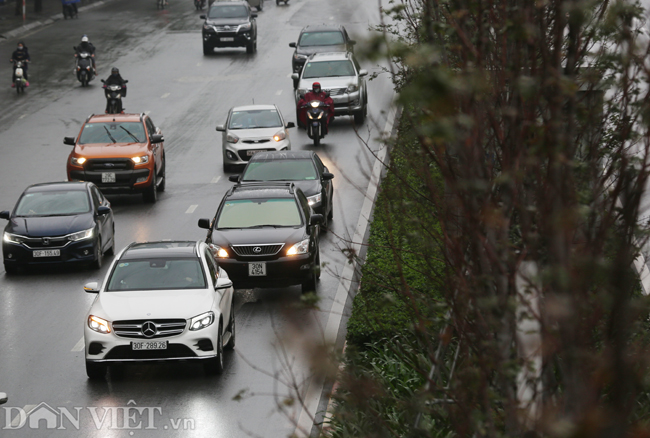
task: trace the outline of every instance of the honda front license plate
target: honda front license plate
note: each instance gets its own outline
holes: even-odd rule
[[[163,350],[167,349],[167,341],[145,341],[141,342],[131,342],[132,350]]]
[[[58,250],[37,250],[33,251],[33,257],[37,258],[38,257],[56,257],[60,256],[60,250],[56,249]]]
[[[116,181],[116,177],[114,172],[104,172],[106,173],[102,173],[102,183],[115,183]]]
[[[266,263],[264,262],[252,262],[248,264],[249,276],[266,276]]]
[[[219,41],[226,42],[230,42],[234,41],[234,37],[223,37],[219,39],[221,40]]]

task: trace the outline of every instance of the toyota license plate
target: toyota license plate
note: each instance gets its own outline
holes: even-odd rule
[[[114,172],[105,172],[103,173],[102,174],[102,183],[115,183],[116,181],[116,177]]]
[[[132,350],[166,350],[168,345],[167,341],[146,341],[142,342],[131,342]]]
[[[264,262],[249,262],[248,265],[249,276],[266,276],[266,263]]]
[[[37,258],[42,257],[56,257],[60,256],[60,250],[56,249],[58,250],[37,250],[33,251],[33,257]]]
[[[220,41],[225,42],[232,42],[234,41],[234,37],[222,37],[221,36]]]

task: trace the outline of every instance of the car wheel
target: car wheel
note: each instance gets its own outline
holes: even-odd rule
[[[217,352],[217,356],[215,358],[209,359],[204,362],[204,369],[207,375],[214,375],[221,374],[224,368],[223,363],[223,354],[222,329],[222,323],[220,322],[219,326],[219,330],[216,348]]]
[[[230,334],[230,338],[225,346],[225,349],[231,350],[235,348],[236,340],[236,324],[234,308],[234,303],[231,304],[231,309],[230,322],[227,330]]]
[[[160,193],[165,191],[166,181],[166,160],[163,158],[162,170],[161,175],[161,179],[158,185],[157,184],[157,189]]]
[[[86,372],[89,379],[94,380],[100,380],[105,378],[107,370],[107,366],[102,363],[97,363],[86,361]]]
[[[113,256],[115,253],[115,228],[113,223],[112,232],[112,236],[111,243],[110,247],[106,250],[105,255]]]
[[[316,260],[314,264],[314,268],[315,276],[316,279],[320,279],[321,273],[321,269],[320,258],[319,247],[317,250],[317,255]]]
[[[263,0],[261,0],[259,5],[256,7],[257,11],[262,11],[263,7]]]
[[[15,275],[18,273],[19,269],[19,267],[13,264],[9,264],[5,263],[4,266],[5,271],[6,275]]]
[[[143,197],[145,202],[151,203],[155,203],[157,200],[157,170],[154,168],[152,180],[151,184],[143,193]]]
[[[333,199],[330,199],[330,201],[331,205],[330,210],[327,216],[328,220],[330,220],[330,222],[333,218]]]
[[[324,215],[323,222],[319,227],[322,233],[324,234],[328,232],[329,224],[329,217],[328,215]]]
[[[354,118],[355,124],[360,125],[365,121],[365,119],[367,112],[367,107],[364,105],[363,109],[360,111],[354,114]]]
[[[95,249],[95,259],[92,264],[92,268],[97,270],[101,269],[102,265],[102,259],[103,255],[102,248],[102,242],[101,235],[98,239]]]
[[[246,49],[246,53],[249,54],[253,54],[254,52],[254,42],[252,41],[248,43],[247,42]]]
[[[316,275],[312,274],[309,279],[302,283],[301,288],[302,295],[307,293],[312,292],[316,293],[317,289],[316,284]]]
[[[211,45],[204,42],[203,45],[203,54],[206,56],[210,55],[214,53],[214,49]]]

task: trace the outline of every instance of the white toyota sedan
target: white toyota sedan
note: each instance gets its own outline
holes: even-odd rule
[[[219,267],[209,247],[201,241],[160,241],[130,244],[116,256],[102,285],[92,282],[85,285],[83,290],[97,295],[84,322],[85,357],[87,374],[90,379],[104,379],[109,364],[135,362],[185,360],[201,360],[207,374],[220,374],[223,370],[223,350],[235,348],[235,318],[233,302],[234,292],[233,285],[226,272]]]

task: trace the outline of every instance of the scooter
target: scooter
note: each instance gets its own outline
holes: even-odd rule
[[[90,81],[95,77],[94,70],[92,62],[92,55],[87,52],[78,52],[76,59],[76,66],[75,71],[77,78],[81,83],[82,87],[87,86]],[[74,47],[76,53],[78,48]]]
[[[104,83],[105,95],[108,102],[108,114],[119,114],[123,112],[122,101],[122,96],[123,86],[115,84],[107,85],[105,84],[105,80],[102,79],[101,82]],[[127,83],[128,79],[123,82]]]
[[[328,105],[321,101],[317,100],[313,100],[302,106],[302,108],[306,108],[307,122],[307,126],[306,126],[308,137],[312,139],[314,146],[319,146],[320,142],[320,139],[325,137],[327,128],[326,127],[328,116]]]
[[[167,0],[157,0],[157,9],[165,9],[165,8],[167,4]]]
[[[15,78],[14,85],[18,94],[25,92],[26,84],[26,79],[24,78],[23,65],[23,61],[14,61],[14,72]]]
[[[194,3],[196,10],[202,10],[205,6],[206,0],[194,0]]]

